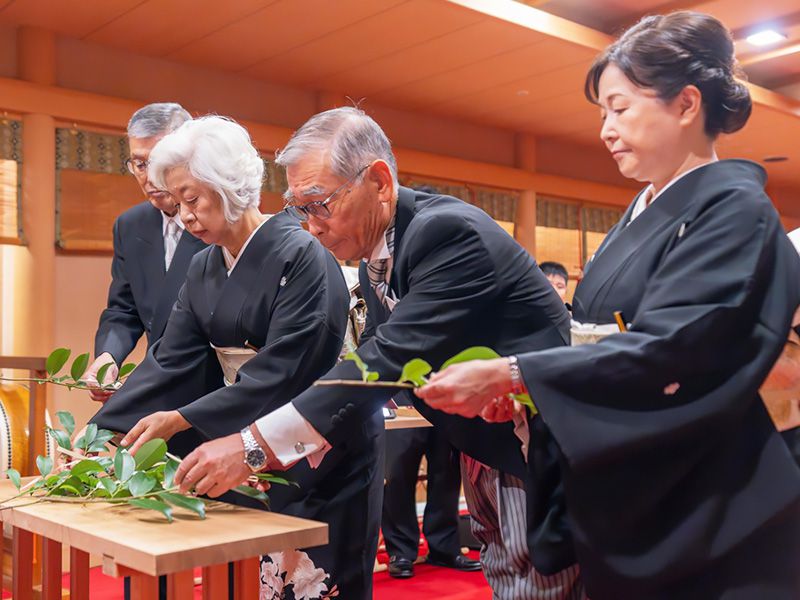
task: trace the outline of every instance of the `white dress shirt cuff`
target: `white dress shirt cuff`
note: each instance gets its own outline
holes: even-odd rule
[[[275,454],[278,461],[284,466],[289,466],[306,457],[311,468],[317,468],[321,463],[326,453],[332,447],[328,443],[295,408],[292,403],[289,403],[257,420],[255,424],[264,439]]]

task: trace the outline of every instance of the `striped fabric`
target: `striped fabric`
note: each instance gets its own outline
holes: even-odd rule
[[[579,575],[579,566],[575,565],[553,575],[545,576],[536,571],[531,562],[526,536],[526,499],[524,485],[520,479],[492,468],[470,469],[470,463],[477,462],[462,455],[462,479],[466,501],[471,516],[472,532],[482,545],[480,556],[484,574],[493,592],[493,600],[586,600],[585,590]]]

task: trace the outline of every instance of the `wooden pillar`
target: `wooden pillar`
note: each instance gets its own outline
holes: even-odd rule
[[[13,352],[19,355],[47,355],[54,347],[55,276],[55,122],[51,115],[26,113],[23,117],[23,158],[21,184],[22,194],[22,223],[27,245],[18,249],[14,263],[14,313]],[[20,27],[17,34],[18,78],[38,84],[51,85],[56,84],[56,64],[55,37],[52,32],[36,28]]]
[[[43,549],[42,572],[42,600],[61,600],[62,596],[61,582],[62,576],[62,547],[61,543],[44,537],[42,540]]]
[[[536,242],[535,238],[536,222],[536,190],[523,190],[516,208],[515,223],[515,238],[531,255],[536,256]],[[515,167],[533,172],[536,172],[536,142],[535,137],[529,134],[517,133],[515,137]]]
[[[33,600],[33,574],[34,568],[33,551],[34,541],[32,533],[14,526],[13,531],[12,553],[13,559],[13,574],[12,593],[14,600]]]
[[[167,575],[167,600],[194,600],[194,581],[193,570],[187,570]],[[252,597],[257,598],[257,594]]]
[[[216,600],[227,597],[228,591],[228,563],[216,565],[202,568],[202,600]]]
[[[90,565],[88,553],[72,547],[70,549],[70,598],[79,599],[89,599],[89,569]]]
[[[234,563],[234,600],[247,600],[258,597],[260,585],[260,557],[256,557],[248,559],[241,560]]]

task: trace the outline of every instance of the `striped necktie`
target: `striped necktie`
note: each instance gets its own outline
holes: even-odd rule
[[[175,253],[179,240],[181,232],[179,227],[174,218],[168,221],[164,239],[165,253],[165,270],[168,271]]]
[[[389,287],[387,280],[387,274],[389,267],[389,262],[392,258],[394,250],[395,224],[393,219],[385,233],[386,243],[390,257],[382,259],[378,259],[367,262],[367,272],[370,283],[378,299],[385,307],[391,311],[393,304],[390,305],[389,300],[395,301],[396,299]]]

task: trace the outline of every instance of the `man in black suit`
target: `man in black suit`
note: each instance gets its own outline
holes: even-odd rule
[[[297,131],[277,159],[287,172],[287,210],[308,223],[309,231],[339,259],[361,260],[360,279],[368,307],[367,325],[357,355],[385,381],[397,380],[405,363],[415,357],[426,359],[434,368],[469,346],[488,346],[505,356],[528,349],[566,345],[570,316],[533,259],[484,212],[453,197],[418,192],[398,186],[396,162],[386,135],[372,119],[356,108],[338,108],[316,115]],[[328,451],[345,442],[398,391],[387,387],[337,386],[314,386],[249,427],[267,456],[267,469],[283,468],[303,458],[318,466]],[[530,484],[535,529],[540,531],[534,554],[551,574],[573,566],[572,541],[563,519],[557,449],[543,423],[537,423],[529,438],[535,446],[536,480]],[[484,420],[455,417],[433,410],[411,395],[414,405],[462,451],[491,467],[528,480],[523,456],[528,452],[515,435],[513,423],[488,424]],[[248,475],[241,435],[206,442],[185,458],[174,480],[184,488],[217,495],[242,482]],[[322,379],[361,380],[361,372],[353,361],[342,361]],[[548,598],[567,598],[571,591],[562,589]],[[518,425],[527,428],[524,416]]]
[[[111,364],[103,378],[105,382],[115,380],[120,366],[136,345],[143,333],[147,336],[148,347],[161,337],[178,292],[185,279],[192,256],[205,247],[204,243],[184,231],[176,206],[168,194],[156,189],[147,178],[149,152],[163,136],[173,131],[192,118],[187,111],[176,103],[157,103],[147,105],[134,113],[127,126],[130,155],[126,165],[148,199],[122,213],[114,222],[113,241],[112,282],[109,289],[107,307],[101,315],[95,339],[95,359],[87,371],[86,380],[95,381],[99,369],[106,364]],[[93,388],[90,393],[93,400],[105,402],[113,392]]]

